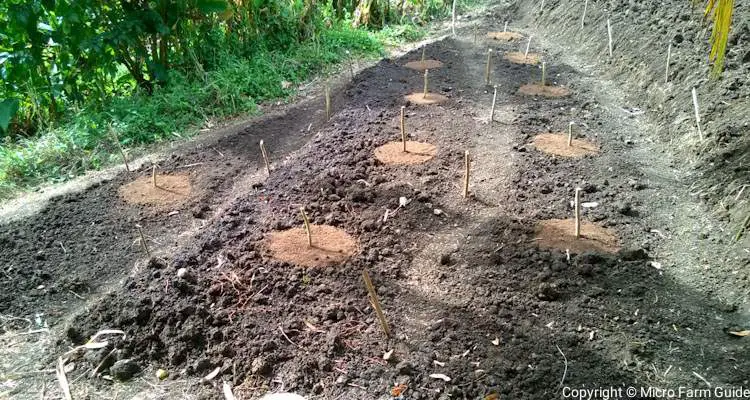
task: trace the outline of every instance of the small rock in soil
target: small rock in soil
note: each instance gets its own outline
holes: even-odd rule
[[[624,261],[631,261],[648,260],[649,256],[645,250],[641,248],[642,249],[630,250],[622,250],[619,254],[620,258]]]
[[[556,300],[560,297],[560,293],[555,285],[548,283],[542,283],[539,288],[537,295],[541,300],[552,301]]]
[[[115,362],[110,368],[110,373],[113,378],[120,381],[126,381],[132,378],[136,374],[140,371],[139,366],[133,361],[129,359],[125,359]]]
[[[257,357],[252,361],[251,368],[251,373],[256,374],[264,375],[270,372],[270,366],[267,360],[263,357]]]
[[[406,361],[400,361],[396,366],[396,370],[399,375],[403,375],[410,376],[413,372],[413,366],[410,362]]]
[[[445,253],[441,255],[440,260],[440,264],[443,265],[452,265],[452,260],[451,253]]]

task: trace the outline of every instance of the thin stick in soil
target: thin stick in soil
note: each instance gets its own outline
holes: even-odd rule
[[[115,142],[117,146],[123,160],[124,165],[126,169],[126,172],[130,172],[131,170],[129,166],[128,161],[123,148],[120,142],[119,137],[116,132],[117,131],[111,130]]]
[[[569,124],[568,133],[567,147],[572,147],[573,133],[573,127],[575,124],[575,123],[571,121]]]
[[[66,400],[72,400],[72,397],[69,384],[64,368],[64,362],[62,358],[58,358],[56,369],[56,376],[61,389],[63,393],[63,398]]]
[[[455,30],[456,20],[456,6],[457,0],[453,0],[452,7],[452,28],[451,26],[452,31],[452,35],[455,36],[456,34]]]
[[[504,33],[507,32],[508,25],[508,21],[506,21],[504,25],[503,33],[504,31]]]
[[[576,188],[575,191],[575,230],[574,235],[575,233],[575,238],[580,238],[581,234],[580,207],[580,194],[582,190],[581,188]]]
[[[671,39],[668,48],[667,57],[665,71],[666,69],[665,76],[665,83],[669,83],[669,73],[671,58],[672,46]]]
[[[152,168],[152,184],[154,188],[156,188],[158,187],[156,179],[156,165],[153,165]]]
[[[486,66],[485,75],[485,84],[488,85],[490,84],[491,61],[492,59],[492,49],[488,49]]]
[[[303,220],[304,228],[306,232],[307,236],[308,246],[312,248],[313,244],[311,228],[309,220],[307,214],[306,214],[304,206],[303,206],[301,207],[300,208],[301,216]]]
[[[152,256],[149,248],[144,234],[140,225],[136,225],[140,238],[140,241],[143,248],[149,258]]]
[[[556,347],[559,352],[562,356],[564,361],[564,370],[562,378],[561,377],[560,387],[563,387],[564,382],[567,374],[568,366],[568,361],[565,355],[562,351],[558,345],[556,345]]]
[[[324,91],[325,93],[325,102],[326,114],[326,118],[329,119],[331,118],[331,103],[330,92],[330,88],[328,83],[326,83]]]
[[[400,116],[400,127],[403,150],[403,152],[407,152],[407,137],[405,129],[405,106],[401,106],[400,111],[401,111]]]
[[[489,120],[491,124],[494,120],[494,118],[496,106],[497,90],[497,85],[494,85],[493,100],[492,99],[491,114]]]
[[[423,98],[425,98],[426,100],[428,93],[428,78],[429,70],[426,69],[424,73],[424,79]]]
[[[588,4],[588,0],[586,0],[584,6],[584,8],[581,19],[581,29],[584,29],[585,23],[585,19],[587,11]]]
[[[426,48],[427,47],[423,46],[421,56],[421,61],[423,65],[424,66],[426,59]]]
[[[530,35],[528,40],[524,55],[525,60],[528,59],[528,55],[530,48],[531,41],[533,36]]]
[[[264,141],[262,140],[261,139],[259,144],[263,160],[264,160],[265,167],[268,175],[270,175],[271,172],[270,167],[270,163],[266,148],[265,149]]]
[[[468,198],[469,196],[469,191],[470,169],[470,155],[469,150],[465,151],[465,176],[463,188],[463,193],[462,193],[464,198]]]
[[[546,62],[542,62],[542,71],[541,86],[545,86],[546,84]]]
[[[734,238],[734,241],[737,242],[740,240],[748,226],[750,222],[750,215],[748,215],[743,222]]]
[[[609,53],[610,59],[613,55],[613,48],[612,29],[610,20],[608,17],[607,21],[608,41]]]
[[[378,318],[382,328],[387,338],[391,338],[391,332],[381,306],[375,290],[374,286],[368,273],[365,268],[362,271],[363,278],[366,288],[368,292],[370,302],[374,309]]]
[[[692,90],[692,98],[694,106],[694,110],[696,122],[697,130],[698,130],[699,138],[702,142],[703,138],[703,137],[701,125],[701,121],[699,107],[698,99],[697,95],[697,91],[695,87],[693,87]]]

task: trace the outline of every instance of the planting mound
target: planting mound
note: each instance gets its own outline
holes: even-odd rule
[[[574,233],[575,223],[575,219],[554,219],[550,220],[544,220],[537,224],[535,240],[539,247],[565,251],[566,249],[573,253],[597,252],[604,253],[616,253],[619,249],[619,241],[616,235],[610,230],[588,222],[581,221],[581,237],[576,238]]]
[[[541,55],[537,53],[530,53],[526,55],[522,52],[509,52],[504,54],[504,59],[513,63],[519,64],[534,65],[538,65],[541,59]]]
[[[313,237],[313,246],[309,246],[306,231],[302,227],[271,233],[266,241],[266,248],[274,259],[305,267],[320,267],[337,265],[345,261],[357,251],[357,245],[356,240],[344,231],[328,225],[310,225]]]
[[[443,66],[443,62],[436,60],[428,59],[423,61],[411,61],[405,64],[405,67],[419,71],[429,70],[434,69],[440,68]]]
[[[389,165],[407,165],[420,164],[430,160],[436,155],[437,150],[436,146],[428,143],[424,143],[413,141],[407,141],[406,152],[403,151],[403,146],[402,142],[389,142],[375,149],[374,154],[377,159],[384,164]]]
[[[577,158],[592,154],[597,154],[599,150],[597,145],[588,141],[579,139],[573,139],[571,145],[568,147],[568,136],[564,133],[556,134],[541,134],[536,136],[533,141],[534,146],[539,150],[546,153],[566,157]]]
[[[493,39],[501,41],[510,41],[519,40],[525,37],[521,34],[516,32],[488,32],[487,37]]]
[[[520,87],[519,89],[519,93],[527,95],[536,96],[540,96],[553,98],[564,97],[570,95],[570,90],[564,87],[546,85],[534,84],[528,84]]]
[[[429,93],[425,96],[421,91],[417,93],[413,93],[405,96],[405,99],[409,102],[419,105],[423,105],[438,104],[447,101],[448,99],[447,97],[439,94],[433,93]]]
[[[188,175],[156,175],[156,188],[153,184],[151,176],[142,177],[121,187],[119,193],[122,199],[131,204],[162,205],[168,205],[178,203],[186,199],[191,193],[191,186]]]

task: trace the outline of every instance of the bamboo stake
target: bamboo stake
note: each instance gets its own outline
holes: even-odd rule
[[[156,165],[153,165],[152,168],[152,184],[154,188],[157,188],[156,175]]]
[[[607,21],[608,39],[609,54],[610,58],[613,56],[613,46],[612,31],[610,19],[608,17]]]
[[[331,118],[331,107],[330,88],[327,82],[325,88],[325,102],[327,120]]]
[[[575,123],[571,121],[569,124],[568,135],[567,146],[570,147],[572,146],[573,134],[573,126]]]
[[[670,64],[671,58],[672,46],[671,39],[669,44],[667,56],[666,65],[665,70],[666,68],[665,77],[665,83],[669,83],[669,74]]]
[[[503,31],[504,33],[507,32],[508,25],[508,21],[506,21],[504,25],[504,29]]]
[[[695,87],[693,87],[692,90],[692,98],[694,106],[694,109],[696,121],[696,125],[698,130],[699,138],[702,142],[703,136],[701,126],[701,122],[697,92]]]
[[[400,123],[400,127],[402,140],[403,148],[403,152],[407,152],[407,136],[405,130],[405,106],[401,106]]]
[[[424,79],[423,98],[425,98],[426,100],[428,93],[428,74],[429,72],[426,68],[424,75]]]
[[[350,52],[347,50],[346,52],[349,65],[350,69],[350,73],[352,81],[354,80],[353,63],[353,61]]]
[[[259,144],[262,155],[267,173],[268,174],[270,175],[271,171],[270,170],[270,164],[268,155],[263,140],[262,141],[261,139]]]
[[[468,150],[466,151],[465,152],[465,176],[463,190],[463,197],[468,199],[469,195],[469,191],[470,169],[470,155]]]
[[[452,7],[452,35],[455,36],[456,34],[455,30],[456,20],[456,6],[457,0],[453,0]]]
[[[542,73],[541,86],[545,86],[546,84],[546,62],[543,62],[542,65]]]
[[[478,30],[478,26],[474,24],[473,34],[474,34],[473,43],[475,46],[477,42]]]
[[[308,246],[311,247],[313,246],[312,235],[310,223],[308,218],[306,214],[304,206],[303,205],[300,209],[301,215],[303,220],[304,228],[306,232],[307,236]]]
[[[123,160],[126,170],[126,172],[131,172],[127,159],[122,146],[119,140],[119,137],[116,132],[110,128],[116,144]]]
[[[530,35],[528,40],[525,52],[525,59],[527,59],[530,48],[531,41],[533,36]]]
[[[580,209],[580,194],[582,190],[581,188],[576,188],[575,191],[575,237],[580,239],[581,233]]]
[[[391,333],[386,319],[381,306],[375,290],[374,286],[368,273],[364,268],[362,271],[363,278],[368,294],[369,300],[375,311],[382,328],[387,338],[391,338]]]
[[[497,94],[497,85],[494,85],[494,90],[492,103],[490,119],[489,120],[491,124],[494,120],[495,111]]]
[[[584,29],[585,23],[585,19],[587,11],[588,1],[589,0],[586,0],[585,3],[583,12],[581,20],[581,29]]]
[[[422,64],[424,65],[426,58],[426,53],[425,55],[426,49],[427,48],[423,46],[422,50],[421,59]]]
[[[485,81],[488,86],[490,83],[491,64],[492,50],[493,49],[488,49],[487,60],[485,74]]]
[[[140,225],[136,225],[140,238],[142,247],[147,254],[150,259],[152,256],[150,250],[146,241],[145,235],[143,233],[142,228]]]

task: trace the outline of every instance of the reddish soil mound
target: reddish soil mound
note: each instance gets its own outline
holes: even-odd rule
[[[501,41],[513,41],[522,39],[524,37],[522,34],[515,32],[488,32],[487,37],[493,39]]]
[[[413,61],[407,62],[404,66],[407,68],[413,69],[419,71],[430,70],[440,68],[444,65],[441,61],[431,59],[427,59],[423,61]]]
[[[160,205],[169,205],[181,202],[189,197],[191,193],[191,184],[188,176],[184,175],[158,175],[157,173],[156,178],[157,187],[154,186],[151,177],[142,177],[121,187],[119,191],[121,198],[127,202],[133,204]]]
[[[548,97],[553,98],[564,97],[570,95],[570,90],[564,87],[546,85],[534,84],[529,84],[519,87],[519,93],[527,95]]]
[[[327,225],[311,225],[313,240],[313,247],[308,245],[307,233],[304,228],[300,227],[278,232],[271,233],[266,240],[266,247],[274,259],[306,267],[318,267],[339,265],[357,252],[357,241],[343,230]]]
[[[538,65],[541,59],[541,55],[537,53],[529,53],[526,55],[522,52],[509,52],[504,54],[504,59],[513,63],[519,64],[534,65]]]
[[[598,154],[599,150],[597,145],[588,141],[579,139],[573,139],[571,145],[568,147],[568,135],[565,133],[560,133],[556,134],[541,134],[536,136],[533,141],[534,146],[539,150],[546,153],[566,157],[578,158],[592,154]]]
[[[575,223],[573,219],[554,219],[541,221],[537,226],[536,237],[536,242],[540,247],[561,250],[568,250],[576,254],[588,252],[615,253],[619,250],[619,241],[616,235],[610,230],[588,222],[582,222],[581,227],[581,238],[576,238],[574,233]]]
[[[375,149],[374,154],[377,159],[382,163],[388,165],[407,165],[420,164],[431,160],[437,154],[437,147],[431,144],[412,141],[407,141],[406,145],[407,151],[404,153],[402,142],[389,142]]]
[[[449,99],[445,96],[434,93],[427,93],[426,97],[423,92],[421,92],[417,93],[413,93],[405,96],[405,99],[410,102],[419,105],[425,105],[436,104],[444,102]]]

